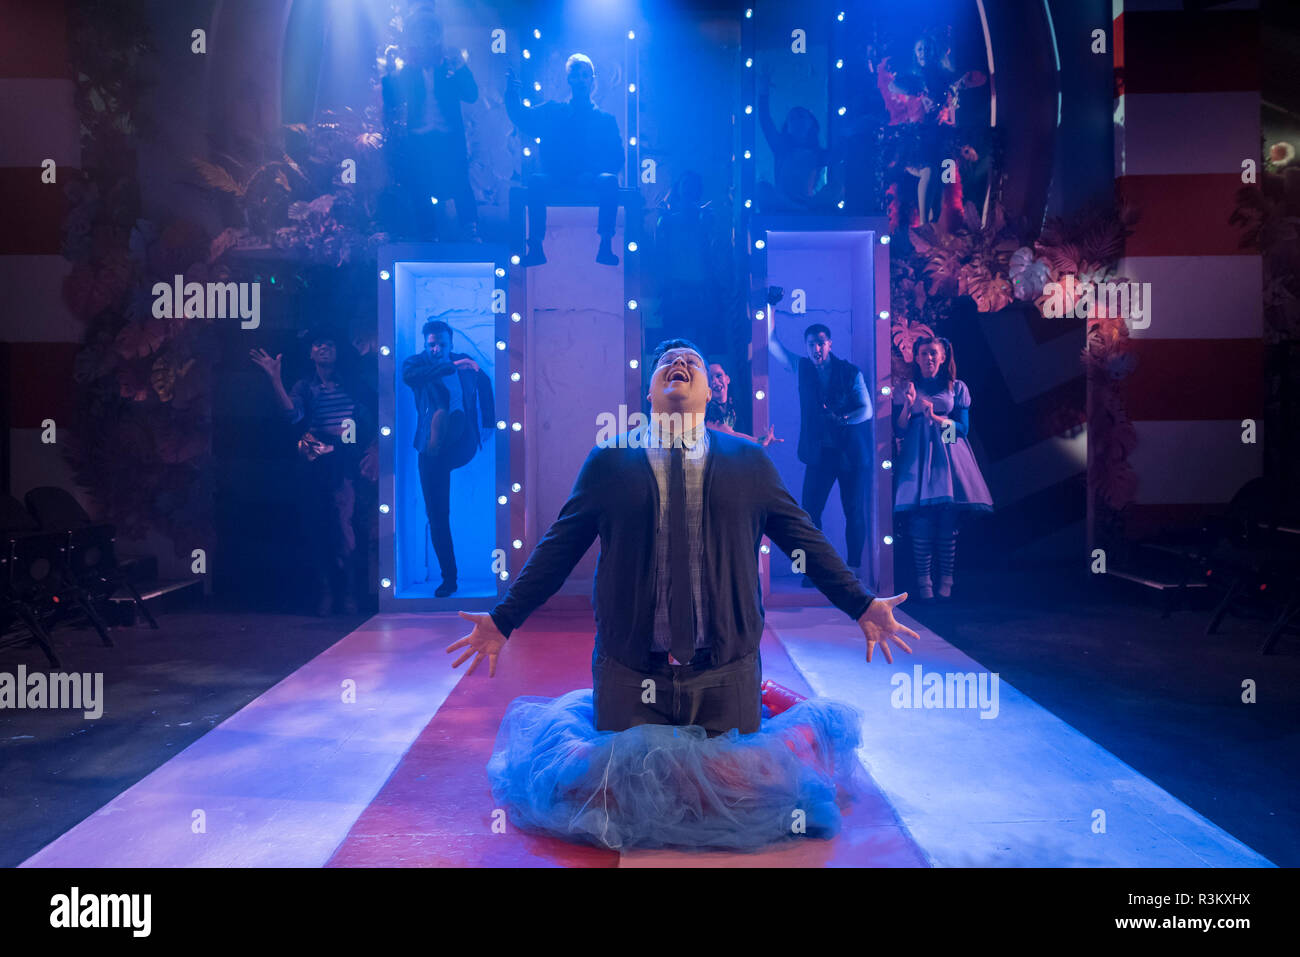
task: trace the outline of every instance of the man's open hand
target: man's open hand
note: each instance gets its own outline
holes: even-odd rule
[[[462,611],[457,613],[463,618],[474,623],[474,627],[471,633],[445,648],[447,653],[463,648],[468,648],[451,666],[457,668],[472,656],[477,655],[465,675],[471,675],[486,655],[489,662],[489,677],[495,677],[497,658],[507,639],[502,635],[489,615],[485,613],[467,613]]]
[[[918,634],[895,620],[892,609],[907,599],[907,592],[887,598],[878,598],[872,601],[866,612],[857,620],[867,640],[866,661],[871,662],[873,653],[878,643],[888,663],[894,663],[889,643],[893,641],[910,655],[911,649],[898,635],[903,634],[919,640]]]

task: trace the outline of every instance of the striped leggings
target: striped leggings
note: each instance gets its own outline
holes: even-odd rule
[[[925,506],[912,513],[910,527],[913,546],[914,563],[918,582],[927,583],[931,581],[932,567],[932,557],[937,559],[937,568],[940,582],[952,583],[954,570],[958,516],[958,510],[950,506]]]

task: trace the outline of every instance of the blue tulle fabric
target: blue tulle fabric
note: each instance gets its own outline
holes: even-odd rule
[[[736,730],[708,739],[703,728],[643,725],[619,732],[595,731],[591,689],[583,689],[556,698],[520,697],[509,704],[487,769],[494,798],[518,828],[619,850],[638,848],[711,848],[751,851],[790,839],[830,838],[840,831],[841,801],[850,799],[862,716],[849,705],[813,697],[774,717],[764,717],[759,731],[743,736]]]

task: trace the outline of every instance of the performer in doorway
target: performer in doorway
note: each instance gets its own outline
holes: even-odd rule
[[[421,328],[426,350],[405,359],[402,369],[403,381],[412,389],[419,418],[413,444],[417,450],[419,471],[432,542],[443,578],[434,596],[447,597],[457,591],[457,570],[450,524],[450,496],[451,472],[469,463],[489,437],[496,423],[491,382],[470,356],[452,351],[452,329],[444,321],[430,320]]]
[[[806,466],[801,503],[820,530],[823,511],[833,485],[838,482],[846,526],[846,562],[858,573],[866,538],[866,497],[872,459],[871,421],[874,411],[863,373],[852,363],[833,355],[830,329],[822,324],[809,325],[804,334],[807,356],[797,358],[783,347],[775,333],[774,310],[768,309],[769,352],[797,376],[800,407],[800,433],[797,450],[799,460]],[[813,580],[805,574],[803,586],[813,587]]]

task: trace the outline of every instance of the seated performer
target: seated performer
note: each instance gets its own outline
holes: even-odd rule
[[[759,644],[764,625],[758,577],[759,546],[765,534],[788,554],[801,548],[814,583],[865,633],[867,661],[878,645],[891,663],[890,641],[911,653],[901,636],[918,637],[894,619],[893,608],[907,597],[873,598],[792,498],[764,450],[748,441],[703,427],[710,393],[703,357],[689,341],[665,340],[655,352],[649,395],[653,420],[591,450],[568,500],[502,600],[487,614],[460,612],[475,628],[446,651],[466,649],[453,666],[474,657],[470,673],[486,658],[491,676],[510,633],[556,592],[599,534],[601,546],[595,578],[594,687],[554,699],[518,698],[508,708],[488,770],[494,797],[520,827],[622,849],[637,846],[708,846],[751,849],[800,834],[830,836],[839,828],[836,788],[853,774],[860,718],[850,706],[813,698],[763,722]]]
[[[615,118],[592,103],[595,75],[593,62],[583,54],[575,53],[566,62],[566,77],[572,92],[568,102],[549,101],[536,107],[524,107],[520,97],[521,86],[513,71],[509,71],[505,101],[509,117],[519,130],[530,139],[541,139],[537,147],[543,172],[527,178],[530,229],[524,266],[541,265],[547,261],[543,251],[546,225],[548,194],[556,185],[592,189],[599,204],[598,233],[601,239],[596,261],[608,265],[619,265],[612,248],[617,212],[618,174],[624,166],[623,140]]]

